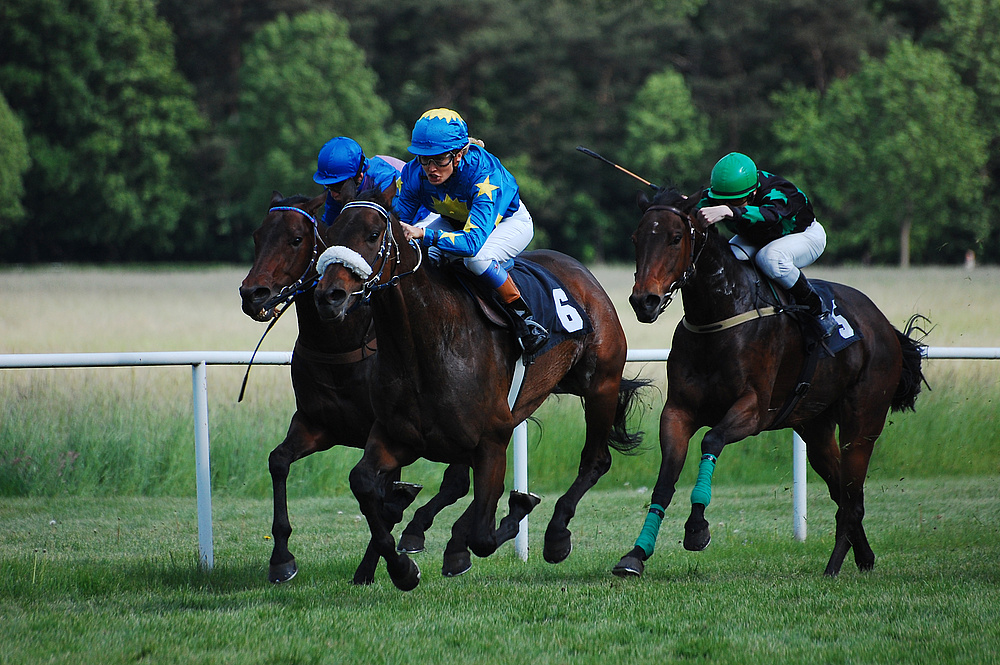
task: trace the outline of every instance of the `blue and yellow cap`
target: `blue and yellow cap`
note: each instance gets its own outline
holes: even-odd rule
[[[464,148],[469,144],[468,129],[467,124],[457,112],[444,108],[438,108],[427,111],[417,120],[412,131],[411,144],[408,149],[411,154],[425,156],[442,154],[447,152]]]

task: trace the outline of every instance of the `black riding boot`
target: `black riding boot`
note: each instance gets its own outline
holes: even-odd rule
[[[527,355],[535,354],[547,341],[549,336],[547,329],[533,319],[531,310],[523,299],[517,286],[508,274],[505,281],[496,288],[497,294],[511,318],[517,337],[522,348]]]
[[[520,345],[528,356],[533,354],[543,347],[548,340],[550,334],[543,326],[534,320],[530,308],[520,296],[513,301],[505,304],[506,309],[510,313]]]
[[[832,335],[839,327],[839,323],[834,319],[830,310],[826,308],[822,300],[801,272],[799,278],[788,291],[797,304],[807,307],[810,314],[815,317],[820,329],[822,338],[826,338]]]

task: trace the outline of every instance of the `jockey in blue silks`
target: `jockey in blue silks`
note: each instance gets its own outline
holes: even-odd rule
[[[324,214],[320,220],[328,226],[334,221],[341,211],[345,202],[340,200],[341,189],[346,182],[353,179],[357,192],[376,188],[380,191],[385,191],[396,182],[404,162],[393,157],[381,156],[366,158],[360,145],[351,138],[341,136],[333,138],[326,142],[320,150],[317,161],[317,169],[313,177],[315,182],[324,186],[327,192]]]
[[[533,319],[532,313],[503,265],[526,248],[533,237],[533,220],[520,199],[516,180],[494,155],[469,139],[467,124],[458,113],[449,109],[439,108],[427,111],[415,122],[408,151],[417,156],[403,167],[393,205],[403,225],[407,239],[419,239],[421,244],[443,260],[462,260],[467,269],[489,288],[495,290],[511,317],[519,341],[526,354],[534,354],[549,339],[547,330]],[[441,217],[415,225],[422,207],[440,213]]]

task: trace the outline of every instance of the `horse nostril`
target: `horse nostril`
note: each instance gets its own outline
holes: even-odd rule
[[[332,289],[324,293],[327,304],[334,306],[339,306],[346,300],[347,294],[345,290],[341,289]]]

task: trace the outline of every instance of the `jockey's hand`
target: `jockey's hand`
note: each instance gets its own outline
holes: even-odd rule
[[[425,232],[423,228],[408,224],[404,222],[399,222],[403,228],[405,237],[407,241],[415,240],[419,240],[423,237]]]
[[[698,211],[698,219],[708,226],[719,222],[727,218],[731,218],[733,215],[731,208],[727,205],[720,205],[716,206],[711,206],[703,208]]]

